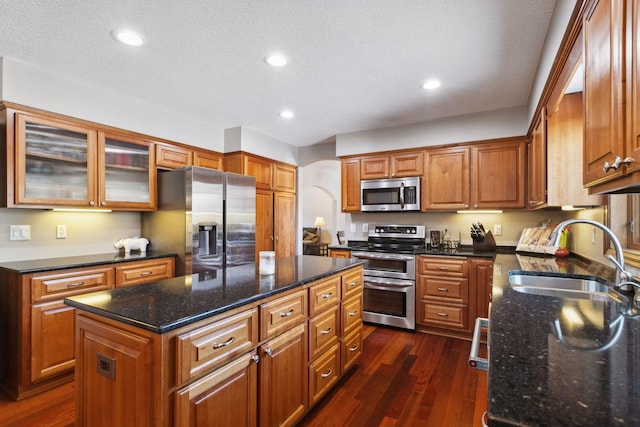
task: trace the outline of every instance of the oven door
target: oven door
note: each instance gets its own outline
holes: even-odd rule
[[[387,253],[375,252],[352,252],[351,256],[365,261],[364,268],[364,272],[365,276],[369,276],[410,280],[415,281],[415,255],[408,255]]]
[[[388,279],[365,276],[363,293],[364,297],[363,310],[363,321],[383,325],[415,330],[415,281],[392,279]]]

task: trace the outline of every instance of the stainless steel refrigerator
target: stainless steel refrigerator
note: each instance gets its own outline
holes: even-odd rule
[[[254,177],[199,167],[187,167],[158,173],[158,211],[142,213],[142,236],[150,240],[150,250],[177,253],[176,268],[176,275],[184,275],[215,270],[230,266],[240,265],[255,262],[255,202],[256,198]]]

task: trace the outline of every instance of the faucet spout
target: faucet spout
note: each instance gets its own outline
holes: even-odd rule
[[[607,257],[615,266],[617,271],[615,284],[615,288],[619,288],[632,280],[632,275],[626,271],[623,249],[619,240],[612,230],[599,222],[587,219],[569,219],[558,224],[554,229],[548,239],[548,243],[556,248],[559,247],[561,232],[569,225],[577,223],[582,223],[589,224],[603,231],[610,239],[613,245],[616,254],[615,258],[610,255]]]

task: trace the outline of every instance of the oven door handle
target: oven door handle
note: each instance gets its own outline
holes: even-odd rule
[[[407,255],[393,254],[383,253],[361,252],[352,252],[352,257],[363,259],[380,259],[391,260],[408,261],[412,261],[416,258],[412,254],[411,256]]]
[[[395,281],[387,279],[382,279],[378,280],[367,277],[364,281],[364,289],[390,290],[398,290],[404,288],[408,288],[415,287],[414,282],[408,283],[404,281]]]

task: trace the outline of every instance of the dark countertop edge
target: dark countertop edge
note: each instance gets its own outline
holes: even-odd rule
[[[159,327],[127,317],[121,316],[108,311],[74,301],[71,297],[64,299],[64,303],[70,306],[114,320],[156,333],[161,334],[231,310],[293,289],[352,268],[356,266],[364,264],[364,261],[355,261],[349,265],[341,267],[337,267],[330,272],[309,277],[289,285],[263,293],[257,294],[252,297],[239,300],[231,304],[198,314],[187,318],[179,319],[175,321]],[[146,286],[163,283],[161,281],[138,286]],[[99,293],[107,293],[116,289],[101,291]]]
[[[166,253],[149,251],[145,253],[136,252],[127,254],[121,251],[113,253],[94,254],[29,260],[16,261],[0,263],[0,269],[14,273],[22,274],[43,272],[62,269],[78,268],[104,264],[112,264],[126,262],[146,260],[169,257],[177,257],[176,253]]]
[[[498,246],[495,251],[474,251],[472,245],[462,245],[458,250],[449,250],[440,248],[435,249],[428,248],[423,251],[417,251],[414,255],[452,256],[469,257],[494,258],[496,254],[514,254],[516,247],[514,246]],[[367,250],[366,242],[356,241],[356,246],[350,246],[346,244],[342,245],[329,245],[327,249],[342,250],[350,250],[352,251]],[[363,246],[358,246],[364,244]]]

